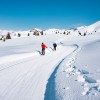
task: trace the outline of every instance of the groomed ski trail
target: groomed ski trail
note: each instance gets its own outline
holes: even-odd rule
[[[68,55],[73,52],[76,48],[76,46],[61,46],[57,51],[51,52],[47,54],[44,56],[34,56],[24,61],[24,60],[20,62],[21,61],[16,61],[16,64],[13,64],[13,62],[3,66],[3,65],[0,65],[1,66],[2,66],[6,69],[0,71],[0,100],[44,100],[44,96],[46,88],[47,83],[50,76],[56,67],[60,62],[63,59]],[[7,66],[7,70],[6,68]]]

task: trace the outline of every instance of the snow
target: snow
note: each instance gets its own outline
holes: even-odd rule
[[[100,42],[99,44],[100,36],[99,38],[95,37],[96,40],[93,40],[93,38],[88,37],[87,41],[86,43],[86,39],[84,43],[83,44],[83,40],[81,41],[73,41],[79,45],[78,49],[72,53],[71,54],[68,58],[67,56],[66,58],[59,67],[59,68],[55,74],[56,78],[54,80],[55,84],[54,88],[55,87],[56,94],[55,95],[54,94],[55,98],[54,100],[74,100],[99,100],[100,98],[100,93],[99,89],[100,85],[100,81],[97,80],[100,80],[100,67],[99,69],[100,64],[99,61],[100,57],[99,53],[100,49]],[[55,91],[53,90],[51,89],[51,91]],[[51,100],[51,97],[50,99],[47,100]],[[66,44],[67,40],[65,43]],[[91,41],[92,40],[94,41]]]
[[[87,27],[87,31],[92,32],[96,31],[99,32],[100,32],[100,21],[97,22]]]
[[[63,30],[57,29],[49,29],[45,31],[46,35],[41,36],[27,36],[27,32],[30,32],[28,31],[20,31],[21,35],[23,34],[23,36],[19,38],[12,35],[12,39],[10,39],[4,42],[0,40],[0,100],[100,100],[100,65],[99,61],[100,57],[100,35],[99,37],[100,31],[99,33],[100,27],[100,22],[98,22],[94,24],[86,27],[81,27],[77,28],[78,30],[75,30],[77,31],[61,29]],[[44,56],[39,54],[40,51],[41,53],[41,43],[43,42],[46,44],[48,48],[46,48],[46,53]],[[82,32],[89,31],[86,33],[91,32],[93,32],[93,34],[84,36],[79,36],[77,32],[79,30]],[[53,52],[53,43],[56,42],[57,44],[57,50]],[[59,34],[64,32],[65,31],[70,31],[69,35]],[[94,33],[94,31],[97,31],[97,34]],[[55,32],[59,32],[56,35]],[[36,29],[39,30],[41,29]]]

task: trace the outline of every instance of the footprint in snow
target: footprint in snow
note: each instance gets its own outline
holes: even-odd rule
[[[99,92],[100,84],[99,86],[95,84],[90,84],[92,85],[88,84],[90,85],[84,86],[84,93],[83,91],[82,95],[90,95],[88,94],[92,95],[95,95],[96,96],[98,91],[99,93],[100,91]]]
[[[80,82],[92,83],[96,83],[96,80],[92,78],[85,75],[78,75],[77,77],[77,81]]]
[[[78,69],[76,73],[79,74],[89,74],[89,72],[85,70],[80,70]]]

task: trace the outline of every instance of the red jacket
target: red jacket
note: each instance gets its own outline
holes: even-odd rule
[[[44,49],[48,47],[44,44],[41,45],[42,49]]]

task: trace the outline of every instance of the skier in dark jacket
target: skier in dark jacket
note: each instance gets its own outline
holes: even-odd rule
[[[47,48],[47,47],[43,42],[41,45],[42,51],[42,55],[45,55],[45,48]]]
[[[53,43],[54,50],[56,50],[57,44],[55,43]]]

